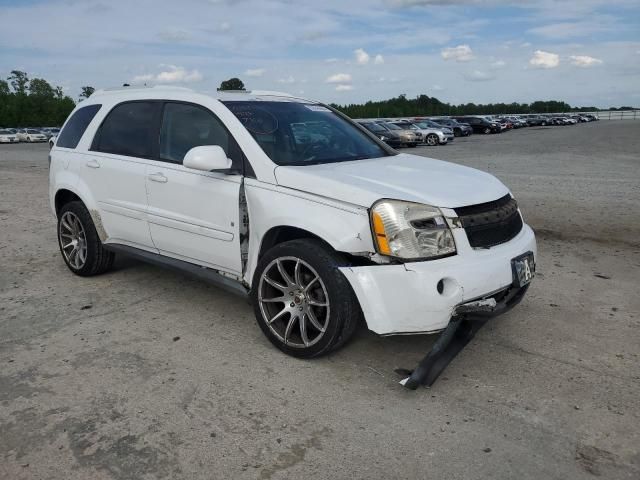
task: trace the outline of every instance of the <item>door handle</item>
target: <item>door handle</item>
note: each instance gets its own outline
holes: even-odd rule
[[[91,168],[100,168],[100,165],[98,161],[94,159],[93,159],[86,161],[86,165]]]
[[[167,183],[168,180],[166,176],[165,176],[161,173],[154,173],[148,175],[148,178],[152,181],[160,183]]]

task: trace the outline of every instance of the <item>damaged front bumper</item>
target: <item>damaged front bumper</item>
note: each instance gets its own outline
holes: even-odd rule
[[[456,307],[452,319],[447,327],[440,335],[429,352],[413,370],[398,369],[396,372],[406,377],[399,382],[408,389],[416,389],[419,385],[431,386],[446,367],[455,357],[471,340],[484,324],[491,318],[504,313],[517,305],[523,298],[529,286],[518,287],[514,285],[490,297],[465,303]]]
[[[362,309],[368,328],[379,335],[435,333],[445,329],[454,315],[455,309],[462,304],[489,297],[513,284],[512,260],[526,252],[532,252],[537,259],[537,250],[534,233],[526,223],[519,234],[508,242],[488,249],[472,249],[462,228],[452,230],[458,251],[454,256],[433,260],[400,264],[353,266],[340,268],[352,287]]]

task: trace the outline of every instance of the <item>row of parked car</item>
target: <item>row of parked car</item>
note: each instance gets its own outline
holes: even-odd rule
[[[44,127],[42,128],[24,128],[20,129],[12,128],[0,128],[0,143],[39,142],[47,142],[53,137],[57,136],[61,128],[53,127]]]
[[[522,115],[500,116],[470,116],[436,117],[430,118],[420,117],[393,119],[355,119],[359,124],[393,147],[415,147],[420,144],[425,144],[430,146],[443,145],[453,141],[455,137],[468,136],[474,133],[487,134],[501,133],[507,130],[533,126],[569,125],[599,120],[598,115],[586,114],[576,114],[572,115]]]

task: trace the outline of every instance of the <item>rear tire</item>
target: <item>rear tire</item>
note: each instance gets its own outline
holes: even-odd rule
[[[342,256],[317,239],[298,239],[279,244],[268,251],[259,261],[253,278],[251,298],[257,323],[271,343],[286,354],[301,358],[311,358],[326,354],[341,347],[352,337],[362,316],[359,303],[348,281],[338,268],[349,264]]]
[[[80,276],[94,276],[108,271],[113,265],[115,254],[105,249],[99,238],[89,211],[81,201],[72,201],[63,206],[58,215],[58,242],[63,259],[70,270]]]

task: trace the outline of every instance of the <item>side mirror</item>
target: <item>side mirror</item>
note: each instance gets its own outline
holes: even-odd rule
[[[220,146],[214,145],[207,145],[194,147],[187,152],[183,160],[183,165],[188,168],[204,171],[220,171],[229,170],[232,165],[232,161],[227,156],[225,152]]]

